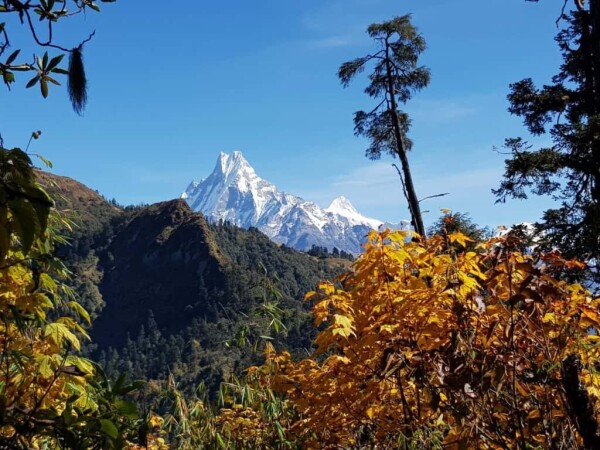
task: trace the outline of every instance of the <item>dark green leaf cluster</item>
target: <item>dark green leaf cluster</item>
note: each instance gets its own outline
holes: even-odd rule
[[[35,239],[42,238],[48,222],[48,218],[53,202],[43,188],[37,184],[31,160],[25,152],[17,148],[11,150],[0,147],[0,260],[5,256],[9,246],[9,238],[12,233],[19,237],[22,251],[26,255],[31,248]]]

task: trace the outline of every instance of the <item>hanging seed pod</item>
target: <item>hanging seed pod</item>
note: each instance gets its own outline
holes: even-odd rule
[[[82,114],[87,102],[87,81],[83,64],[82,45],[71,50],[69,61],[68,90],[73,109],[76,113],[80,115]]]

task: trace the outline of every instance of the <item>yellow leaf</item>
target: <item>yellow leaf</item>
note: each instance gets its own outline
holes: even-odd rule
[[[304,301],[308,301],[317,296],[317,292],[313,291],[309,291],[309,292],[305,294],[304,299]]]
[[[72,345],[75,350],[80,350],[80,343],[78,339],[64,324],[60,323],[51,323],[46,326],[45,332],[45,336],[50,338],[57,346],[62,348],[65,342],[66,341]]]
[[[88,313],[82,305],[75,301],[70,301],[69,303],[68,301],[68,306],[87,322],[89,324],[91,324],[91,319]]]
[[[449,235],[448,238],[451,244],[452,243],[457,243],[464,247],[466,247],[468,241],[469,242],[476,242],[475,241],[464,234],[459,232],[456,232]]]
[[[38,367],[39,373],[42,377],[47,379],[52,377],[54,374],[54,370],[52,366],[53,359],[51,356],[43,355],[36,355],[36,362],[38,363]]]
[[[554,313],[546,313],[543,317],[542,322],[544,323],[553,322],[551,323],[556,323],[556,317]]]

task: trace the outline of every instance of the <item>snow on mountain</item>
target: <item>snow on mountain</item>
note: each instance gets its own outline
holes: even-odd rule
[[[350,223],[354,225],[368,225],[374,229],[378,229],[384,222],[364,216],[357,211],[347,198],[341,196],[334,199],[330,205],[325,211],[334,214],[347,218]]]
[[[381,221],[366,217],[359,213],[345,197],[339,197],[333,200],[329,207],[324,209],[313,203],[296,196],[279,191],[275,185],[259,177],[239,150],[230,154],[220,153],[215,169],[208,177],[199,181],[192,181],[181,196],[194,211],[200,211],[211,221],[225,220],[243,228],[256,227],[276,242],[302,250],[308,250],[314,245],[342,250],[353,253],[359,252],[368,232],[382,225]]]

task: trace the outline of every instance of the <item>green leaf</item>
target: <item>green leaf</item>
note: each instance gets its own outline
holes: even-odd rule
[[[39,229],[36,229],[37,237],[41,237],[46,230],[48,218],[50,212],[50,208],[54,205],[53,201],[42,187],[34,184],[33,186],[24,186],[24,195],[35,211]]]
[[[3,77],[5,84],[9,84],[13,82],[14,82],[14,75],[12,72],[6,71],[4,72],[3,73]]]
[[[127,377],[125,373],[121,373],[113,385],[112,388],[113,393],[119,395],[121,394],[120,390],[124,385]]]
[[[51,378],[54,374],[54,370],[52,366],[53,360],[51,356],[45,355],[41,355],[36,358],[38,365],[38,369],[39,373],[42,377],[47,379]]]
[[[76,420],[77,416],[73,411],[72,405],[71,404],[67,404],[67,406],[63,412],[62,415],[64,421],[67,426],[70,426],[74,424]]]
[[[227,447],[220,433],[216,433],[215,436],[215,438],[217,442],[218,448],[223,449],[227,449]]]
[[[119,414],[123,415],[131,419],[137,419],[139,416],[138,411],[136,405],[130,402],[122,400],[116,400],[115,405]]]
[[[64,54],[60,54],[52,59],[48,65],[46,69],[46,71],[50,71],[55,68],[61,62],[65,55]]]
[[[50,337],[54,341],[57,346],[62,347],[65,341],[69,342],[75,350],[80,350],[80,343],[78,338],[64,325],[60,323],[51,323],[46,326],[45,332],[45,336]]]
[[[133,391],[141,389],[145,386],[145,381],[137,380],[130,384],[126,385],[122,383],[118,384],[113,387],[113,392],[117,395],[125,395]],[[120,376],[125,376],[125,373]],[[123,380],[124,382],[124,377]]]
[[[70,355],[67,358],[66,364],[77,367],[80,371],[86,374],[94,374],[95,370],[93,365],[91,361],[87,360],[86,358],[78,357]]]
[[[42,156],[38,154],[35,155],[43,162],[46,167],[51,168],[53,167],[53,165],[51,161]]]
[[[40,84],[41,92],[43,97],[46,98],[47,98],[48,94],[48,85],[46,80],[45,79],[41,79]]]
[[[39,229],[35,231],[40,238],[45,232],[48,224],[48,218],[50,211],[49,206],[40,202],[32,201],[31,203],[36,212]]]
[[[10,65],[16,58],[20,52],[20,49],[19,49],[15,51],[7,58],[6,65]]]
[[[26,86],[26,88],[30,88],[32,87],[39,81],[40,77],[41,76],[37,75],[29,81]]]
[[[46,76],[44,79],[56,85],[60,86],[60,83],[56,80],[49,76]]]
[[[64,75],[68,75],[70,73],[66,70],[58,67],[51,70],[52,73],[56,73]]]
[[[16,198],[9,203],[9,207],[13,217],[14,230],[20,239],[22,247],[24,253],[27,254],[31,248],[36,236],[40,230],[40,225],[37,218],[37,214],[31,203],[22,198]]]
[[[69,307],[78,314],[78,316],[83,318],[88,324],[91,324],[91,319],[88,312],[87,312],[83,306],[76,301],[71,301],[67,303]]]
[[[49,274],[45,273],[41,273],[39,279],[39,288],[53,293],[57,292],[58,286],[56,282]]]
[[[100,419],[101,429],[101,431],[112,439],[117,440],[119,436],[119,432],[117,428],[112,421],[105,419]]]

